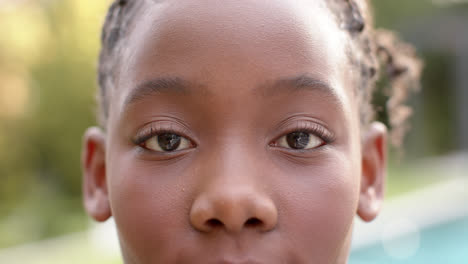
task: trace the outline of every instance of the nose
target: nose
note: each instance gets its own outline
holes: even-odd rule
[[[215,186],[203,192],[195,199],[190,212],[190,220],[193,227],[202,232],[211,232],[217,229],[223,229],[229,233],[238,233],[246,229],[252,229],[266,232],[274,229],[277,223],[278,213],[275,205],[271,199],[253,186],[225,185]]]

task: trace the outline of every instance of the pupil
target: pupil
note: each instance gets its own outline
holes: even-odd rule
[[[172,151],[176,149],[177,149],[180,144],[181,140],[181,137],[178,135],[170,133],[165,133],[157,136],[159,146],[165,151]]]
[[[292,132],[287,135],[287,142],[289,146],[290,147],[296,149],[303,149],[308,145],[310,136],[308,133],[304,132]]]

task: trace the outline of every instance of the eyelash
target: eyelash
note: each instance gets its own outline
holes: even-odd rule
[[[301,132],[313,134],[313,135],[318,137],[323,140],[326,144],[330,144],[334,142],[336,138],[334,134],[329,131],[321,125],[311,122],[301,121],[297,123],[297,124],[293,129],[289,129],[284,133],[280,134],[282,135],[278,137],[272,142],[274,143],[279,139],[282,137],[294,132]]]
[[[166,133],[176,134],[181,136],[193,143],[191,140],[186,137],[184,132],[183,131],[179,131],[171,126],[168,128],[161,125],[161,126],[158,127],[152,126],[148,129],[144,130],[140,133],[138,133],[136,137],[132,140],[133,144],[137,145],[142,147],[142,146],[145,142],[153,137]]]

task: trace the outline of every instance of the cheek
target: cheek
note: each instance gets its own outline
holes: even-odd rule
[[[357,207],[359,183],[359,168],[356,163],[341,155],[330,158],[316,166],[311,167],[310,171],[298,173],[288,178],[287,187],[282,189],[290,191],[281,193],[280,202],[283,214],[280,220],[294,246],[309,254],[308,258],[313,259],[318,263],[332,263],[339,253],[344,250],[345,243],[350,231]]]
[[[180,179],[180,166],[149,166],[143,161],[138,161],[124,156],[116,160],[111,161],[109,174],[110,202],[113,216],[117,225],[123,256],[129,259],[135,259],[137,263],[152,263],[156,261],[155,256],[160,261],[175,250],[171,248],[171,240],[181,242],[185,237],[175,237],[174,234],[187,234],[188,204],[186,204],[185,193],[186,188]]]

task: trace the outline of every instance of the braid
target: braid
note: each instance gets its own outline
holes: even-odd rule
[[[108,117],[110,94],[109,90],[113,89],[114,83],[114,79],[117,74],[119,58],[121,57],[118,55],[122,48],[122,42],[128,32],[128,29],[134,18],[137,12],[137,6],[143,2],[142,0],[115,0],[111,5],[108,11],[104,24],[101,36],[101,44],[102,46],[99,58],[98,77],[98,82],[100,89],[98,100],[101,109],[100,110],[99,122],[104,127],[105,121]]]
[[[409,45],[400,41],[395,34],[385,30],[374,30],[372,21],[366,0],[333,0],[327,2],[335,15],[341,29],[348,33],[350,40],[348,44],[347,51],[351,64],[359,68],[360,78],[356,90],[360,103],[360,116],[362,124],[366,125],[375,118],[375,111],[372,106],[373,96],[377,91],[377,81],[387,80],[388,86],[384,90],[388,98],[385,109],[387,116],[391,142],[396,146],[401,146],[404,136],[409,127],[407,121],[411,114],[411,109],[405,104],[410,92],[419,88],[419,81],[422,68],[422,63],[417,57],[414,49]],[[363,16],[363,12],[367,17]]]

